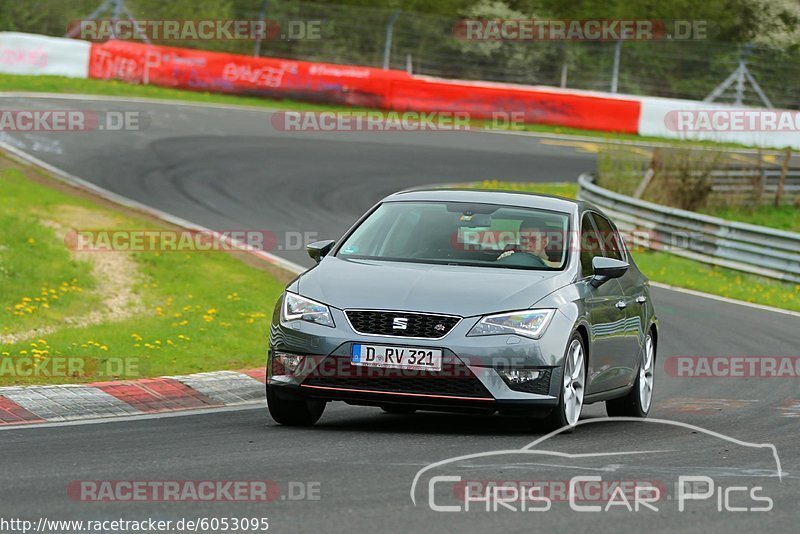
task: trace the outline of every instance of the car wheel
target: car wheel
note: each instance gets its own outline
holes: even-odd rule
[[[655,347],[652,336],[648,334],[646,338],[641,361],[637,378],[634,385],[625,397],[606,401],[606,411],[609,416],[621,416],[642,418],[647,417],[651,406],[654,384],[655,354]]]
[[[416,412],[416,408],[404,406],[390,406],[381,406],[381,408],[385,413],[390,414],[411,414]]]
[[[276,393],[275,388],[267,387],[267,401],[270,414],[277,423],[287,426],[313,426],[320,418],[325,408],[326,402],[322,401],[312,401],[301,399],[282,398]]]
[[[548,431],[560,429],[566,427],[571,430],[577,424],[582,410],[586,381],[585,350],[581,335],[576,332],[571,338],[566,350],[558,405],[552,411],[545,420],[533,421],[534,427]]]

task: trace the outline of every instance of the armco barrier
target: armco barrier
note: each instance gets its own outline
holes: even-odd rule
[[[402,71],[245,56],[117,41],[92,46],[89,74],[91,78],[124,80],[129,82],[225,93],[250,94],[406,111],[466,111],[473,118],[492,119],[497,112],[520,113],[523,121],[595,130],[637,133],[640,104],[635,99],[589,92],[561,91],[549,88],[441,79],[410,75]]]
[[[591,176],[582,174],[579,178],[579,198],[593,203],[609,214],[623,231],[646,230],[649,238],[642,244],[654,249],[661,249],[671,253],[704,262],[793,283],[800,283],[800,234],[731,221],[668,207],[640,200],[613,192],[594,184]]]
[[[30,75],[58,75],[81,78],[87,78],[91,44],[83,41],[12,32],[0,32],[0,72],[9,74]]]

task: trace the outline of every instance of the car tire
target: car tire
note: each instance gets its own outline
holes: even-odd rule
[[[412,414],[416,412],[416,408],[412,407],[402,406],[390,406],[381,406],[381,408],[385,413],[390,414]]]
[[[565,434],[572,431],[579,420],[583,405],[584,394],[586,383],[586,354],[583,337],[576,331],[571,337],[566,349],[561,376],[561,384],[558,404],[545,419],[532,419],[532,425],[535,430],[542,430],[546,432],[562,429]]]
[[[326,403],[325,401],[314,401],[299,399],[282,398],[276,393],[275,388],[267,386],[266,390],[268,407],[269,412],[273,419],[278,423],[285,426],[312,426],[319,420],[323,413]]]
[[[634,385],[624,397],[606,401],[606,413],[612,417],[627,417],[646,418],[652,406],[652,400],[656,352],[656,347],[652,335],[648,333],[642,353],[642,358]]]

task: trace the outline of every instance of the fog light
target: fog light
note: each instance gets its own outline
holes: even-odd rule
[[[542,374],[541,370],[531,369],[512,369],[508,370],[499,370],[498,372],[511,384],[516,385],[520,385],[539,379]]]
[[[509,389],[521,392],[542,395],[548,395],[549,391],[552,368],[529,369],[522,368],[518,369],[495,369]]]
[[[288,375],[294,375],[299,370],[305,359],[305,356],[283,353],[275,353],[273,360],[273,374]]]

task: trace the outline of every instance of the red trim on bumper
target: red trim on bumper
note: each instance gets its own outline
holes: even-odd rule
[[[493,398],[456,396],[443,395],[425,394],[413,393],[391,392],[361,389],[347,388],[343,388],[320,386],[301,384],[300,387],[333,391],[361,393],[385,395],[394,395],[416,397],[444,399],[461,400],[486,401],[492,402],[496,400]]]

